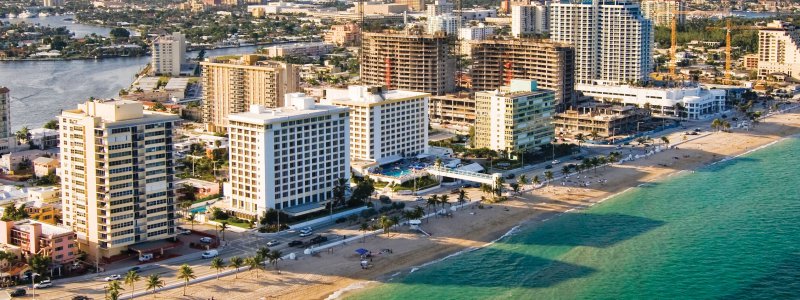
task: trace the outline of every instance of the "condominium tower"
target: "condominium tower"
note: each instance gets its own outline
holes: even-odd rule
[[[569,43],[575,48],[576,53],[575,66],[575,75],[577,83],[586,84],[614,84],[649,81],[649,73],[653,70],[653,45],[654,37],[652,21],[643,17],[637,2],[632,0],[593,0],[590,2],[574,3],[553,3],[550,7],[550,36],[553,41]]]
[[[796,80],[800,80],[800,31],[792,24],[777,20],[770,23],[763,29],[759,30],[758,65],[758,76],[760,80],[765,80],[774,75],[784,75]]]
[[[230,161],[230,210],[246,216],[255,217],[270,209],[278,209],[287,214],[296,216],[324,209],[324,203],[333,199],[333,187],[338,179],[348,179],[350,175],[348,108],[315,104],[315,99],[300,93],[286,94],[285,107],[269,109],[259,105],[251,105],[248,112],[229,115]]]
[[[137,243],[161,240],[175,236],[174,170],[173,138],[178,116],[143,111],[143,104],[133,101],[109,100],[94,100],[79,105],[77,109],[63,111],[60,117],[62,212],[64,225],[73,229],[77,234],[81,250],[93,256],[108,257],[128,251],[129,247]]]
[[[554,130],[551,122],[554,111],[554,93],[550,91],[538,90],[535,81],[514,79],[509,85],[496,90],[477,92],[475,96],[476,100],[475,144],[476,148],[488,148],[493,150],[513,152],[522,151],[532,151],[541,146],[550,143],[554,135]]]
[[[164,75],[179,76],[181,71],[181,64],[185,62],[186,58],[186,47],[185,36],[177,31],[171,35],[160,36],[153,41],[152,48],[152,68],[154,73],[158,75]]]
[[[247,111],[250,105],[255,104],[273,108],[282,107],[285,94],[299,91],[299,68],[287,63],[261,60],[259,55],[245,55],[238,59],[211,59],[201,63],[203,70],[202,80],[204,101],[203,108],[203,120],[209,131],[224,133],[228,115]]]
[[[511,7],[511,14],[512,22],[511,26],[512,36],[517,37],[533,34],[540,35],[549,31],[549,3],[541,4],[537,3],[530,5],[520,5]]]
[[[659,26],[670,26],[674,16],[678,25],[684,25],[686,18],[685,14],[686,6],[683,0],[646,0],[641,2],[641,7],[643,15],[648,19],[653,20],[654,25]]]
[[[493,90],[510,83],[511,79],[527,79],[536,81],[539,88],[554,91],[556,106],[559,111],[576,105],[575,86],[575,49],[568,44],[532,39],[494,39],[471,42],[470,56],[473,62],[470,74],[472,89],[476,91]]]
[[[454,37],[443,34],[430,35],[399,33],[363,33],[363,59],[361,63],[361,80],[366,85],[383,85],[390,89],[396,89],[414,91],[440,95],[451,92],[455,89],[455,74]]]
[[[350,159],[355,160],[362,160],[383,163],[427,152],[428,148],[428,108],[430,95],[426,93],[398,90],[387,90],[383,87],[351,86],[346,90],[326,90],[326,101],[338,106],[350,108]]]
[[[10,104],[11,100],[10,91],[7,87],[0,86],[0,153],[3,153],[8,147],[4,141],[5,140],[12,136],[11,130],[10,109]]]

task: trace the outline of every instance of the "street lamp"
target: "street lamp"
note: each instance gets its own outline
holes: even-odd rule
[[[37,273],[33,273],[31,274],[32,294],[32,298],[35,300],[35,295],[36,297],[35,290],[35,280],[36,276],[41,276],[41,275]]]

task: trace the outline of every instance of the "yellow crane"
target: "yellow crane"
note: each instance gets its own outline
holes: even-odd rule
[[[664,12],[659,13],[656,15],[671,15],[670,25],[671,33],[671,42],[669,54],[669,60],[668,64],[669,70],[669,74],[673,76],[677,76],[676,71],[677,61],[676,57],[677,47],[677,19],[679,15],[716,15],[718,12],[700,11],[684,11],[672,10],[674,11]]]
[[[732,26],[730,20],[726,20],[726,27],[707,27],[706,30],[712,30],[725,29],[726,31],[725,51],[726,57],[725,66],[724,81],[726,84],[730,82],[731,72],[732,59],[731,40],[731,30],[758,30],[763,29],[766,27],[752,26]]]

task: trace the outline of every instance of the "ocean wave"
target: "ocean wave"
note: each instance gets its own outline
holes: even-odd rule
[[[330,300],[339,299],[344,293],[360,289],[362,289],[371,284],[378,283],[374,281],[361,281],[352,284],[333,293],[326,298],[326,300]]]

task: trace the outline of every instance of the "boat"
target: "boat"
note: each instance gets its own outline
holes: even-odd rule
[[[6,16],[10,19],[18,18],[17,17],[17,15],[12,13],[10,13]]]
[[[40,17],[47,17],[50,15],[46,12],[41,12],[37,15]]]
[[[33,16],[32,14],[27,11],[23,11],[25,12],[20,13],[17,17],[22,19],[27,18],[32,18]]]
[[[74,21],[74,19],[72,18],[64,18],[63,21]]]

